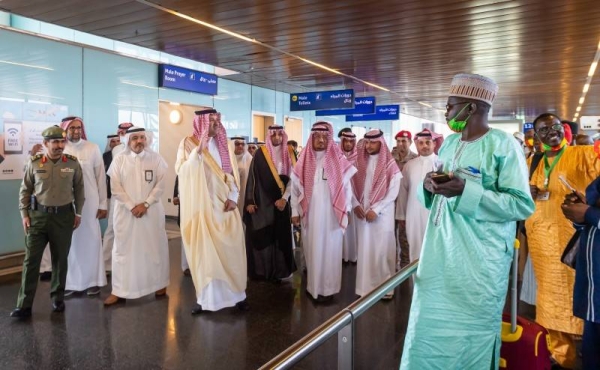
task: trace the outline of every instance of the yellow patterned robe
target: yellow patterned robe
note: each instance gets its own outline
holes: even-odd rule
[[[526,227],[530,253],[538,285],[537,298],[536,321],[548,329],[574,334],[581,334],[583,327],[582,320],[573,316],[572,308],[573,304],[573,290],[575,274],[574,270],[561,263],[560,259],[565,247],[575,231],[570,221],[566,219],[561,210],[561,206],[565,197],[571,191],[558,179],[561,175],[576,189],[584,193],[587,186],[600,175],[600,163],[594,151],[592,146],[568,146],[550,175],[548,189],[551,195],[547,201],[536,200],[536,209],[534,213],[526,222]],[[530,184],[536,185],[539,189],[544,189],[544,161],[542,158],[531,179]],[[554,158],[549,158],[550,165]]]

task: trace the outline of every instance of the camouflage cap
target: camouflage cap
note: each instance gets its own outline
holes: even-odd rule
[[[54,126],[49,127],[42,131],[42,136],[43,138],[48,140],[53,139],[63,139],[66,137],[66,133],[63,129],[58,126],[54,125]]]

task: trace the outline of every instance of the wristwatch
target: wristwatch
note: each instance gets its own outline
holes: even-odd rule
[[[143,205],[146,207],[144,208],[149,208],[150,204],[148,202],[144,202]]]

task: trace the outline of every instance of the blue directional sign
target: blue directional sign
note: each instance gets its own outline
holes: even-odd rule
[[[340,115],[363,114],[371,114],[375,113],[375,97],[354,97],[354,109],[344,109],[326,110],[322,110],[316,111],[316,116],[327,116]]]
[[[354,108],[354,92],[351,88],[346,90],[326,91],[290,94],[290,111],[320,110],[327,109],[349,109]]]
[[[346,122],[363,121],[393,120],[399,120],[400,105],[379,105],[381,106],[376,106],[374,114],[362,114],[346,115]]]
[[[210,95],[218,95],[218,77],[213,74],[193,70],[181,67],[165,64],[161,64],[159,67],[159,87],[163,87],[176,89]]]

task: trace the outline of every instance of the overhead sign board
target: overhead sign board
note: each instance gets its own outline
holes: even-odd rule
[[[381,106],[376,106],[374,114],[362,114],[346,115],[346,122],[367,121],[392,120],[399,120],[400,105],[379,105]]]
[[[580,120],[581,129],[588,130],[600,129],[600,116],[582,116]]]
[[[213,74],[193,70],[181,67],[165,64],[161,64],[159,67],[159,87],[163,87],[188,91],[202,94],[213,95],[218,95],[218,77]]]
[[[375,97],[354,97],[354,109],[342,109],[326,110],[322,110],[316,111],[316,116],[329,116],[340,115],[363,114],[371,114],[375,113]]]
[[[354,108],[354,90],[350,89],[345,90],[326,91],[290,94],[290,111],[320,110],[329,109],[350,109]]]

